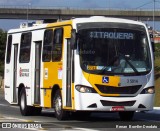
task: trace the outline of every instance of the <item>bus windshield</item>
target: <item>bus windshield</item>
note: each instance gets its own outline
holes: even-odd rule
[[[124,75],[140,75],[148,73],[151,69],[151,60],[149,46],[147,35],[145,29],[143,29],[139,30],[132,27],[133,28],[123,28],[119,27],[101,28],[95,27],[93,28],[84,28],[79,30],[78,33],[78,52],[80,56],[80,60],[81,68],[86,72],[95,74],[110,75],[108,74],[115,75],[119,74]]]

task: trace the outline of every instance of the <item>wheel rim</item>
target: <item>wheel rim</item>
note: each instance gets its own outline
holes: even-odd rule
[[[24,92],[21,97],[21,109],[24,110],[25,108],[25,99]]]
[[[60,102],[62,102],[60,96],[58,96],[55,101],[55,110],[58,115],[62,114],[61,113],[61,107],[62,103]]]

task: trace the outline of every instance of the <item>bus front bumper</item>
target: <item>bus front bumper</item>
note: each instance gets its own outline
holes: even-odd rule
[[[91,111],[144,111],[151,110],[153,109],[154,97],[156,95],[152,94],[140,94],[134,97],[105,97],[98,95],[100,94],[92,93],[81,93],[76,91],[76,96],[78,96],[79,97],[75,97],[75,110],[79,110],[84,111],[82,110]]]

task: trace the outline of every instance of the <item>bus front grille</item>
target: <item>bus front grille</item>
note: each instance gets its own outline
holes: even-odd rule
[[[130,86],[120,87],[116,87],[103,85],[95,84],[95,85],[101,93],[108,94],[129,94],[127,95],[132,94],[132,95],[138,92],[138,90],[143,86],[141,85]]]
[[[120,102],[116,102],[110,101],[100,100],[103,106],[133,106],[134,105],[136,101],[130,101]]]

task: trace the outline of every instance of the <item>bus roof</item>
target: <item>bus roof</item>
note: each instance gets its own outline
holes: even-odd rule
[[[91,16],[93,17],[85,18],[77,18],[73,19],[73,23],[77,24],[78,23],[94,22],[106,22],[121,23],[136,24],[139,25],[145,25],[145,24],[139,21],[132,20],[120,18],[107,17],[101,16]]]
[[[24,28],[12,29],[8,31],[9,35],[10,33],[23,32],[28,31],[41,29],[48,28],[55,26],[67,25],[68,24],[74,24],[72,25],[76,30],[76,24],[79,23],[97,22],[108,22],[119,23],[123,23],[134,24],[141,25],[145,26],[145,24],[139,21],[129,20],[130,19],[114,18],[110,17],[98,16],[91,16],[93,17],[80,18],[76,18],[69,20],[67,20],[59,22],[50,23],[40,24],[35,26],[29,27]]]

